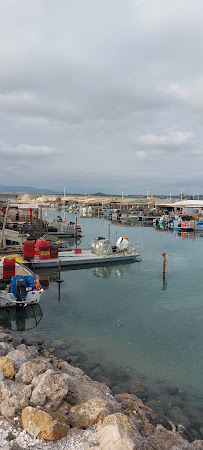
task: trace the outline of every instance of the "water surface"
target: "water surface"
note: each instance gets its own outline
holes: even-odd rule
[[[203,250],[203,240],[199,237],[194,239],[192,234],[181,237],[172,232],[156,231],[153,227],[127,226],[111,223],[111,241],[115,242],[118,237],[127,236],[132,244],[139,241],[143,261],[133,263],[72,270],[63,270],[62,277],[64,281],[59,288],[55,281],[57,274],[53,271],[43,277],[49,277],[49,289],[44,292],[40,302],[43,316],[37,327],[29,331],[29,337],[44,339],[45,345],[57,347],[57,354],[62,356],[79,355],[77,363],[86,370],[93,364],[102,366],[101,382],[105,377],[115,392],[121,390],[126,391],[134,380],[140,380],[146,391],[146,400],[157,399],[164,405],[165,412],[173,406],[179,406],[187,415],[191,423],[191,429],[199,430],[203,418],[202,409],[203,387],[202,383],[203,363]],[[103,219],[78,217],[78,223],[82,224],[84,235],[78,246],[85,250],[91,242],[93,237],[102,236],[107,237],[109,222]],[[168,254],[168,265],[166,269],[166,280],[162,276],[162,252]],[[178,394],[169,396],[168,391],[170,387],[178,387]],[[68,220],[73,220],[75,216],[67,213]],[[58,214],[49,212],[49,218]],[[25,331],[21,336],[27,336]]]

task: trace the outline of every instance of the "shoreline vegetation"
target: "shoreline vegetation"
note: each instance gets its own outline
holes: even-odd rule
[[[156,412],[132,392],[113,394],[111,390],[106,384],[92,380],[83,370],[75,366],[71,358],[61,359],[55,356],[55,348],[47,349],[43,347],[43,341],[38,340],[35,345],[30,345],[24,340],[15,343],[9,331],[0,328],[0,448],[4,450],[36,449],[81,450],[129,450],[138,449],[142,450],[155,449],[159,450],[172,449],[203,449],[203,440],[198,439],[194,441],[187,429],[187,425],[180,422],[181,414],[177,415],[177,421],[171,421],[168,417]],[[134,381],[135,389],[141,389],[140,382]]]

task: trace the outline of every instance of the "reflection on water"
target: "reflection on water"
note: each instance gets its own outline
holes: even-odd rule
[[[43,316],[42,310],[39,304],[31,305],[24,307],[18,307],[20,306],[9,308],[2,308],[0,311],[0,324],[4,329],[8,329],[14,331],[21,331],[30,330],[37,327]]]
[[[163,276],[163,284],[162,289],[164,292],[167,288],[167,282],[164,274]]]
[[[115,277],[122,278],[125,274],[129,272],[130,268],[129,262],[128,264],[120,264],[117,266],[113,265],[115,266],[108,265],[110,266],[102,266],[94,267],[93,269],[93,273],[95,277],[102,278],[111,278],[112,276]]]

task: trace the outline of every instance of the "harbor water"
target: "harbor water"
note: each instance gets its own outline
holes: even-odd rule
[[[111,222],[111,242],[115,243],[120,236],[128,237],[131,245],[139,241],[142,262],[76,269],[64,269],[60,275],[64,281],[59,286],[56,281],[57,273],[49,270],[49,274],[40,274],[40,277],[49,283],[49,288],[43,294],[40,305],[43,315],[37,327],[30,330],[13,333],[15,339],[25,338],[29,340],[43,339],[44,346],[57,348],[55,355],[63,357],[71,357],[73,362],[99,381],[109,384],[114,393],[127,392],[135,380],[140,382],[139,387],[145,403],[154,400],[160,403],[160,411],[166,415],[172,409],[181,410],[188,420],[185,425],[189,428],[194,437],[202,437],[200,429],[203,421],[203,387],[202,383],[203,361],[203,241],[202,235],[185,234],[180,236],[170,231],[156,230],[152,227],[126,225]],[[78,217],[78,224],[82,224],[83,236],[76,246],[82,249],[88,248],[93,238],[99,236],[107,237],[109,221],[103,219],[91,218],[82,218]],[[168,260],[165,281],[162,275],[162,252],[167,252]],[[57,212],[48,212],[48,220],[57,215]],[[67,214],[68,220],[75,220],[75,215]],[[68,241],[74,246],[74,239]]]

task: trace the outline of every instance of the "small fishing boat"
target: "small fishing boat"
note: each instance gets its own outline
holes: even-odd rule
[[[73,222],[67,222],[67,218],[63,218],[60,216],[56,217],[58,218],[53,219],[53,222],[52,222],[48,225],[48,229],[47,234],[49,235],[61,237],[77,236],[81,236],[82,234],[82,230],[81,226]]]
[[[13,258],[2,257],[0,261],[0,308],[6,308],[19,305],[20,306],[25,306],[34,304],[38,303],[43,292],[39,279],[35,276],[33,272],[22,264],[18,262]]]
[[[39,268],[58,267],[59,261],[61,266],[65,267],[72,266],[79,266],[107,264],[111,263],[112,264],[126,261],[127,262],[132,262],[136,260],[140,260],[140,251],[135,248],[130,246],[127,238],[120,237],[117,242],[115,246],[112,246],[110,240],[101,237],[93,239],[90,250],[84,250],[77,248],[73,250],[66,251],[60,252],[59,250],[57,257],[52,257],[48,255],[44,256],[36,256],[32,259],[29,260],[29,262],[33,268]]]

